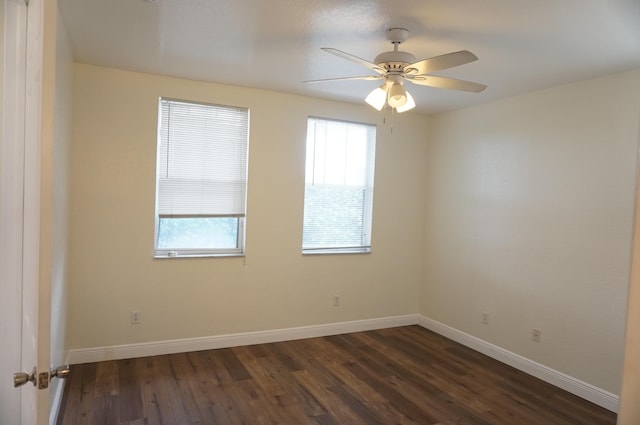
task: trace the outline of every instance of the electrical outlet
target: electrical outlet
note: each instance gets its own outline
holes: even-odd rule
[[[486,311],[482,311],[482,319],[481,319],[483,324],[489,324],[489,313]]]
[[[532,341],[537,342],[539,343],[541,339],[541,332],[539,329],[535,328],[532,331]]]
[[[341,299],[340,295],[334,295],[333,300],[333,306],[336,307],[340,306],[341,304]]]
[[[141,322],[141,312],[136,310],[130,312],[130,323],[133,324],[140,324]]]

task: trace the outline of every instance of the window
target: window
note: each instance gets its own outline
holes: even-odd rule
[[[157,159],[155,257],[223,255],[240,255],[244,253],[244,239],[246,200],[249,109],[164,99],[160,99]]]
[[[337,121],[309,117],[307,131],[304,209],[303,238],[302,249],[304,253],[354,253],[369,252],[371,245],[371,232],[375,143],[376,128],[372,125]]]

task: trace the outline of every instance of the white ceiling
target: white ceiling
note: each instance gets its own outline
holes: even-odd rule
[[[405,86],[415,98],[418,112],[430,114],[464,107],[539,89],[640,67],[640,0],[246,0],[59,0],[60,9],[71,43],[75,60],[79,62],[137,71],[252,87],[360,103],[379,82],[361,81],[303,84],[305,80],[372,74],[365,68],[319,49],[333,47],[370,61],[380,52],[393,49],[385,37],[385,28],[404,27],[410,31],[410,38],[400,47],[421,59],[459,50],[470,50],[479,57],[478,61],[443,71],[436,74],[487,84],[488,88],[482,93],[469,93],[411,85]]]

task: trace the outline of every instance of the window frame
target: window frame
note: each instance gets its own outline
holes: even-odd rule
[[[250,140],[250,109],[247,107],[217,104],[213,103],[164,97],[158,97],[158,112],[156,146],[155,192],[154,227],[154,259],[175,258],[214,257],[233,257],[244,256],[246,251],[246,220],[248,181],[249,144]],[[221,108],[227,108],[246,111],[246,129],[245,166],[244,209],[244,215],[234,214],[225,215],[215,214],[211,215],[195,214],[159,214],[160,158],[160,151],[162,124],[163,102],[172,102]],[[236,248],[158,248],[160,225],[161,218],[237,218]]]
[[[302,255],[311,255],[352,254],[366,254],[371,253],[372,249],[373,215],[373,203],[375,183],[375,164],[377,133],[377,125],[372,123],[323,117],[315,116],[307,116],[307,130],[305,142],[305,164],[304,183],[305,193],[303,199],[303,224]],[[368,131],[373,131],[373,137],[367,137],[366,163],[367,167],[366,171],[365,194],[369,194],[370,200],[364,203],[363,214],[363,238],[366,242],[365,244],[356,246],[316,247],[304,247],[304,218],[306,214],[307,168],[306,166],[309,145],[308,140],[309,138],[310,124],[312,120],[316,120],[337,123],[359,125],[357,126],[368,127]]]

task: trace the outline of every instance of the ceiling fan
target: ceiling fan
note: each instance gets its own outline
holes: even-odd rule
[[[405,81],[420,85],[471,92],[482,92],[487,86],[482,84],[439,76],[429,75],[434,72],[469,63],[478,59],[474,54],[466,50],[454,52],[417,61],[413,54],[397,50],[398,46],[409,38],[409,30],[402,28],[391,28],[386,30],[386,38],[394,45],[394,50],[381,53],[371,62],[334,48],[321,48],[325,51],[361,65],[377,73],[378,75],[334,78],[305,81],[305,83],[313,83],[350,80],[384,80],[383,84],[371,92],[364,101],[379,111],[387,104],[398,112],[403,112],[416,107],[412,96],[402,87]]]

